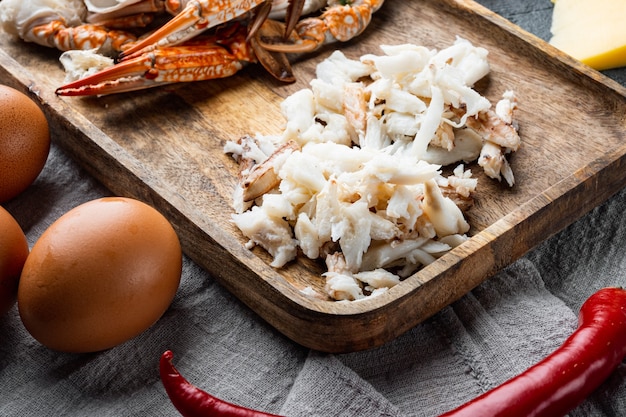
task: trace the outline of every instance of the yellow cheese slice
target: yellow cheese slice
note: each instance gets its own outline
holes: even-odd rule
[[[552,0],[555,4],[553,11],[551,31],[552,35],[550,43],[567,54],[598,70],[602,70],[626,66],[626,0]]]

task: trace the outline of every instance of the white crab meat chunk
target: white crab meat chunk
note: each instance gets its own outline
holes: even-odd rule
[[[514,92],[508,89],[503,95],[502,99],[497,102],[495,107],[495,111],[498,117],[506,123],[510,125],[513,124],[513,116],[514,112],[517,108],[518,104],[517,99]]]
[[[333,175],[336,176],[344,173],[357,172],[369,161],[376,156],[376,153],[365,151],[357,147],[351,147],[331,142],[325,143],[310,143],[303,147],[302,152],[302,158],[314,161],[314,165],[318,167],[324,177],[328,179]],[[298,165],[293,165],[293,171],[298,169]]]
[[[284,218],[287,220],[295,220],[295,212],[294,208],[286,198],[282,194],[276,193],[270,193],[263,195],[261,203],[262,207],[269,217],[274,218]]]
[[[441,89],[433,85],[431,88],[431,99],[429,105],[420,122],[420,127],[413,140],[411,148],[411,153],[415,158],[424,159],[428,147],[442,121],[442,115],[444,111],[444,101]]]
[[[351,138],[352,142],[359,144],[366,131],[368,118],[367,109],[368,93],[362,83],[346,83],[344,86],[343,109],[343,114],[347,122],[354,132],[356,138]]]
[[[309,157],[304,148],[302,152],[295,152],[285,162],[278,173],[281,180],[296,184],[302,189],[306,190],[307,195],[311,196],[319,192],[326,185],[326,179],[319,161],[314,158]]]
[[[273,217],[261,206],[254,206],[248,211],[238,214],[233,214],[232,219],[235,224],[249,240],[249,246],[258,245],[267,251],[273,258],[270,266],[279,268],[295,258],[297,251],[297,242],[293,237],[291,228],[287,221],[279,217]]]
[[[441,68],[446,67],[455,68],[466,86],[471,86],[488,74],[490,70],[489,64],[487,58],[488,52],[485,48],[477,47],[467,40],[457,36],[455,42],[450,46],[439,51],[433,58],[432,63]]]
[[[366,121],[367,128],[363,137],[360,139],[359,144],[362,149],[381,150],[390,146],[391,144],[391,139],[389,134],[388,134],[386,125],[383,123],[383,119],[379,118],[375,115],[369,114]]]
[[[283,135],[284,141],[291,140],[295,141],[302,146],[309,142],[333,142],[348,145],[358,140],[354,128],[344,114],[336,112],[323,106],[324,100],[328,104],[337,102],[340,109],[344,95],[336,93],[336,87],[319,83],[327,88],[314,90],[306,89],[302,90],[287,98],[281,105],[283,114],[287,122]]]
[[[372,223],[370,233],[372,240],[389,240],[393,238],[397,237],[401,235],[401,231],[397,224],[381,215],[370,211],[369,215],[371,219]]]
[[[464,170],[464,166],[462,164],[457,166],[453,172],[453,174],[445,179],[445,183],[454,189],[457,194],[462,197],[468,197],[475,191],[478,184],[478,179],[472,177],[471,170]]]
[[[492,142],[486,141],[482,149],[477,163],[484,169],[485,174],[491,178],[499,180],[503,177],[509,186],[513,186],[515,182],[513,172],[503,152],[503,149],[498,145]]]
[[[370,107],[373,107],[375,103],[384,100],[386,112],[390,111],[404,113],[410,115],[422,114],[427,109],[427,105],[423,99],[405,90],[394,88],[393,81],[387,78],[381,78],[371,84],[368,88],[371,94],[370,101]]]
[[[385,114],[384,121],[387,134],[395,141],[399,141],[406,140],[407,137],[414,137],[420,129],[421,117],[409,114],[397,112],[390,112]]]
[[[329,57],[318,64],[316,68],[316,78],[331,84],[341,84],[344,82],[354,82],[361,78],[369,75],[373,71],[372,67],[358,60],[349,59],[340,51],[336,49]]]
[[[64,68],[65,74],[65,82],[68,83],[93,74],[104,69],[114,65],[114,60],[99,53],[95,50],[73,50],[62,53],[59,59]]]
[[[320,255],[320,247],[322,246],[316,226],[311,220],[309,216],[306,213],[302,212],[298,215],[294,228],[294,233],[300,247],[304,255],[311,259],[317,259]]]
[[[318,238],[321,244],[332,241],[332,226],[340,212],[339,203],[339,194],[337,182],[333,177],[326,184],[326,186],[316,195],[315,218],[315,222],[317,229]]]
[[[378,268],[373,270],[360,272],[353,275],[356,279],[366,284],[365,290],[372,291],[375,289],[391,288],[400,283],[400,277],[382,268]]]
[[[316,110],[315,105],[313,91],[309,89],[302,89],[289,96],[282,102],[280,106],[283,117],[287,120],[283,134],[284,140],[294,140],[298,142],[299,135],[303,132],[307,131],[315,121]]]
[[[455,136],[453,127],[450,123],[446,123],[443,119],[434,135],[429,144],[430,147],[437,147],[442,148],[450,152],[455,146],[454,142]]]
[[[361,176],[365,178],[375,178],[384,183],[407,185],[419,184],[434,178],[439,175],[441,166],[429,163],[423,160],[416,160],[411,157],[394,156],[383,153],[378,153],[375,157],[363,165]]]
[[[468,240],[469,238],[467,235],[463,234],[453,234],[455,235],[450,235],[440,238],[439,241],[447,245],[451,248],[455,248]]]
[[[320,113],[315,118],[315,122],[305,131],[300,136],[301,143],[313,143],[311,142],[326,143],[331,142],[349,146],[354,142],[358,142],[356,131],[347,118],[343,114],[327,113]]]
[[[467,125],[481,135],[484,140],[497,144],[508,151],[516,151],[519,149],[521,142],[520,138],[514,126],[505,122],[492,109],[479,114],[476,118],[468,118]]]
[[[242,137],[237,141],[228,141],[224,146],[224,152],[232,154],[233,158],[239,162],[248,161],[252,163],[251,165],[261,164],[273,154],[279,148],[282,143],[276,143],[276,139],[269,136],[264,136],[258,135],[253,138],[253,137],[247,135]]]
[[[361,287],[359,284],[351,274],[347,274],[329,271],[323,274],[326,279],[325,290],[329,296],[336,300],[340,301],[344,300],[353,301],[365,298]]]
[[[416,73],[420,73],[424,68],[428,66],[430,61],[437,52],[423,46],[408,44],[402,44],[400,45],[381,45],[381,49],[385,54],[379,56],[371,54],[367,54],[361,57],[361,61],[373,65],[377,72],[371,77],[375,79],[384,78],[391,80],[400,85],[406,84],[413,78]]]
[[[469,162],[477,159],[483,146],[483,140],[481,136],[473,130],[464,128],[455,130],[454,145],[450,150],[436,146],[429,146],[423,156],[423,159],[431,163],[446,166],[451,165],[459,161]]]
[[[313,79],[310,83],[312,94],[313,92],[314,103],[316,107],[316,112],[324,111],[329,112],[333,112],[338,114],[342,114],[342,104],[344,101],[344,91],[343,86],[348,83],[338,85],[319,79]]]
[[[502,99],[497,102],[494,110],[489,109],[478,114],[476,118],[472,118],[468,119],[468,126],[477,131],[482,136],[485,141],[493,142],[505,149],[506,153],[517,151],[521,144],[521,139],[517,131],[517,127],[513,119],[513,114],[517,107],[517,99],[515,95],[512,91],[506,91],[503,95]]]
[[[434,179],[424,183],[424,199],[422,205],[425,214],[433,225],[438,236],[445,236],[455,234],[464,234],[471,228],[465,219],[461,210],[450,198],[444,197],[440,189]]]
[[[414,251],[418,249],[428,241],[427,237],[415,239],[402,241],[382,242],[384,241],[375,242],[369,249],[363,258],[362,268],[364,271],[373,270],[380,268],[384,268],[388,266],[396,263],[396,261],[405,259]]]
[[[367,92],[362,83],[352,82],[347,82],[338,86],[315,78],[310,84],[313,94],[313,98],[316,110],[316,114],[314,119],[316,130],[308,129],[301,136],[301,140],[309,142],[326,142],[330,141],[347,145],[354,143],[359,143],[359,138],[364,135],[367,121],[366,107],[367,103]]]
[[[423,186],[419,185],[413,186],[397,187],[391,196],[387,201],[387,205],[385,211],[385,215],[392,219],[397,219],[409,225],[415,224],[418,218],[422,215],[421,202],[420,198],[423,194]]]
[[[351,204],[341,204],[339,207],[339,214],[331,226],[331,237],[333,241],[338,241],[345,259],[348,270],[356,273],[360,268],[363,255],[367,250],[370,245],[371,239],[370,231],[372,226],[372,220],[370,216],[368,205],[364,202],[358,202]]]

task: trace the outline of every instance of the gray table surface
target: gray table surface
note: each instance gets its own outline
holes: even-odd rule
[[[166,348],[175,351],[175,363],[187,378],[205,390],[239,404],[289,416],[435,416],[516,375],[554,350],[576,327],[578,308],[591,293],[604,286],[626,286],[626,191],[620,191],[608,201],[452,305],[390,343],[369,351],[338,355],[323,354],[299,346],[277,332],[213,280],[212,276],[185,258],[181,287],[172,305],[158,323],[136,338],[108,351],[92,354],[69,354],[53,352],[35,342],[21,324],[16,307],[0,320],[0,416],[171,416],[176,414],[160,383],[157,370],[159,356]],[[48,225],[73,206],[110,193],[81,170],[54,144],[46,167],[35,183],[22,195],[4,205],[23,226],[31,246]],[[553,4],[548,0],[481,0],[481,3],[547,41]],[[615,371],[602,387],[573,412],[571,416],[626,416],[626,366]],[[626,71],[616,69],[605,74],[624,84]]]

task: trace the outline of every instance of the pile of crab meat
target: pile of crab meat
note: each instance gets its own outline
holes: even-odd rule
[[[384,55],[367,54],[354,61],[338,50],[318,65],[316,76],[307,88],[294,93],[280,104],[286,123],[281,134],[248,136],[227,143],[224,150],[233,156],[240,166],[240,182],[234,194],[234,223],[249,240],[247,247],[262,246],[272,257],[272,266],[280,268],[301,255],[326,261],[325,296],[335,300],[359,300],[380,294],[468,239],[469,225],[463,212],[471,206],[478,181],[464,164],[476,162],[488,176],[514,186],[514,177],[506,156],[519,148],[520,141],[513,115],[517,102],[513,91],[505,91],[495,106],[472,87],[489,73],[488,51],[458,37],[452,45],[439,51],[409,44],[381,47]],[[450,166],[450,175],[444,176],[442,166]],[[315,291],[309,286],[304,292],[315,296]]]

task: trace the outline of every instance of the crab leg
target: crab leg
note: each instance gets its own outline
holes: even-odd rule
[[[245,14],[267,0],[190,0],[177,15],[156,31],[123,52],[122,57],[128,57],[133,55],[151,51],[157,48],[178,45],[196,36],[200,33],[210,28],[233,20]]]
[[[306,18],[297,23],[291,37],[295,36],[299,39],[294,42],[277,42],[273,40],[266,40],[261,42],[262,47],[271,51],[287,53],[300,53],[313,51],[326,44],[337,42],[346,42],[361,34],[369,24],[372,16],[383,4],[384,0],[336,0],[328,2],[330,6],[318,17]]]
[[[56,94],[66,96],[99,95],[137,90],[170,83],[207,80],[232,76],[248,62],[259,62],[278,79],[285,82],[293,82],[294,78],[286,53],[312,51],[327,43],[338,41],[347,41],[360,34],[370,23],[372,14],[380,8],[385,0],[357,0],[346,5],[347,0],[333,0],[328,3],[330,7],[318,18],[310,18],[300,21],[290,33],[289,27],[296,21],[288,16],[286,24],[266,19],[272,8],[271,0],[192,0],[182,3],[182,11],[166,24],[152,34],[123,50],[117,64],[59,88]],[[288,0],[287,15],[299,15],[306,7],[306,0]],[[248,28],[244,27],[238,18],[256,7],[255,14]],[[209,36],[196,36],[212,26],[218,31]],[[233,21],[233,25],[221,25]],[[176,2],[170,1],[170,6]]]
[[[245,41],[246,31],[238,27],[236,33],[229,34],[227,46],[213,37],[206,39],[196,39],[183,45],[158,49],[123,61],[89,76],[67,84],[57,89],[55,94],[63,96],[75,96],[100,95],[132,91],[172,83],[196,81],[230,77],[243,68],[246,62],[256,62],[256,58]]]
[[[121,50],[127,45],[137,40],[134,36],[128,32],[113,30],[109,30],[99,25],[85,24],[73,27],[67,27],[62,20],[55,20],[32,29],[33,39],[39,44],[54,47],[62,51],[73,50],[81,50],[98,49],[102,54],[110,55]]]
[[[305,0],[289,0],[285,16],[285,32],[284,36],[286,39],[296,26],[304,10]]]

